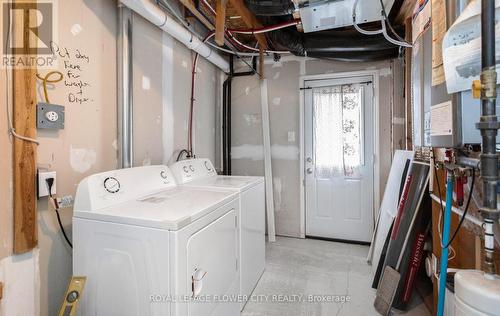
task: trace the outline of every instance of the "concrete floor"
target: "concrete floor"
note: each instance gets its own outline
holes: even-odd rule
[[[376,291],[371,288],[372,277],[371,268],[366,262],[368,246],[350,244],[308,239],[302,239],[278,237],[276,243],[268,244],[266,256],[266,270],[253,293],[255,301],[248,302],[242,314],[244,316],[321,316],[344,315],[348,316],[367,315],[378,315],[373,306]],[[326,295],[332,295],[326,298],[337,302],[312,303],[308,301],[304,302],[298,302],[298,297],[292,295],[301,295],[306,298],[310,295]],[[423,303],[417,299],[410,311],[404,315],[421,316],[431,315]],[[350,298],[349,302],[338,302],[346,296]],[[281,294],[285,296],[276,296]]]

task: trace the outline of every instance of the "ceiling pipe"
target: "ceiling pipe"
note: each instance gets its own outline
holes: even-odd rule
[[[170,17],[158,6],[150,0],[121,0],[121,2],[132,10],[164,31],[182,43],[188,48],[194,51],[222,70],[227,73],[229,72],[229,64],[226,59],[214,51],[206,44],[183,26]]]

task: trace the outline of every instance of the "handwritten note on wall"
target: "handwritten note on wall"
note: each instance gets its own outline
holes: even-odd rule
[[[86,54],[82,49],[73,49],[62,46],[52,41],[51,46],[52,53],[57,57],[57,59],[64,75],[64,86],[68,89],[67,100],[69,104],[79,104],[81,105],[90,103],[94,101],[90,94],[90,89],[91,85],[85,74],[85,70],[90,66],[91,60],[88,54]]]

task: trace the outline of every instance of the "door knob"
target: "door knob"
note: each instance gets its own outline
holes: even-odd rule
[[[312,174],[313,172],[312,168],[307,168],[306,172],[309,174]]]

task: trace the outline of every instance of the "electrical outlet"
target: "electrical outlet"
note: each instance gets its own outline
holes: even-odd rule
[[[37,106],[37,129],[64,129],[65,114],[64,110],[64,106],[59,105],[55,104],[45,103],[39,103]]]
[[[52,195],[56,194],[57,181],[56,180],[56,172],[54,171],[39,171],[38,174],[38,198],[49,196],[48,186],[47,185],[46,180],[51,178],[55,179],[52,187]]]

